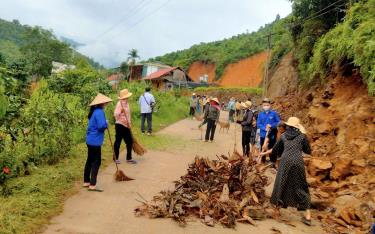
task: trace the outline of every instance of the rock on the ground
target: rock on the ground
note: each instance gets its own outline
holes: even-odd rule
[[[351,170],[352,160],[348,157],[342,157],[344,158],[339,158],[334,164],[333,168],[330,173],[330,178],[334,180],[344,179],[346,177],[350,174],[351,174]]]

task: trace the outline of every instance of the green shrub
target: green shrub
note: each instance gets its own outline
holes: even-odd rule
[[[81,97],[84,105],[88,105],[94,95],[95,96],[98,92],[105,94],[109,94],[112,90],[106,79],[106,74],[98,71],[92,68],[88,65],[84,65],[76,69],[66,70],[60,73],[51,75],[47,80],[49,88],[55,92],[64,93],[68,93],[75,94]]]
[[[330,70],[332,66],[339,65],[344,61],[348,61],[357,67],[358,67],[363,78],[368,87],[369,95],[375,95],[375,75],[374,71],[375,67],[375,29],[375,0],[368,0],[356,4],[350,9],[344,22],[339,24],[333,29],[319,39],[319,41],[315,44],[312,57],[309,64],[304,67],[303,77],[305,82],[309,83],[313,81],[317,78],[323,79]]]
[[[23,110],[22,119],[22,123],[25,129],[28,129],[29,132],[25,140],[27,143],[31,144],[31,151],[28,161],[38,164],[42,162],[53,163],[57,162],[60,158],[68,155],[69,151],[73,144],[72,134],[71,133],[75,126],[76,117],[73,113],[74,107],[69,108],[66,100],[63,95],[54,93],[48,89],[45,83],[41,82],[39,88],[34,91],[28,103]]]

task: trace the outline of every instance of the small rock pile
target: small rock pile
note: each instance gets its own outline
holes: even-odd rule
[[[190,164],[186,175],[182,176],[179,181],[175,181],[175,189],[172,191],[163,191],[149,202],[143,200],[143,205],[135,209],[136,216],[147,216],[151,218],[165,217],[174,219],[182,225],[185,225],[188,217],[197,217],[204,223],[209,226],[214,226],[216,222],[228,227],[234,227],[237,222],[242,222],[254,224],[254,220],[259,220],[268,217],[272,214],[272,210],[268,208],[269,206],[268,200],[265,195],[265,186],[269,183],[264,173],[267,166],[263,165],[257,165],[244,159],[239,154],[235,153],[229,158],[223,155],[216,160],[212,160],[196,157],[192,164]]]
[[[334,230],[334,233],[368,233],[375,213],[374,195],[375,187],[375,178],[374,174],[362,159],[354,160],[344,156],[333,164],[330,160],[324,160],[316,158],[311,159],[307,164],[308,176],[308,181],[310,188],[313,206],[323,212],[318,212],[318,218],[322,220],[325,227],[331,231]]]

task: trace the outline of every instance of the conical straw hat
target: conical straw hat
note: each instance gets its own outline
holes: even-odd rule
[[[246,108],[250,108],[252,105],[251,101],[247,101],[243,103],[241,103],[242,107]]]
[[[111,101],[113,100],[108,97],[100,93],[98,93],[96,97],[94,99],[89,105],[89,106],[93,106],[106,103],[113,102]]]
[[[285,123],[286,125],[294,127],[300,130],[301,133],[306,134],[306,130],[300,122],[300,120],[296,117],[290,117],[286,123]]]
[[[211,101],[213,101],[217,103],[218,104],[220,104],[219,100],[217,99],[219,98],[212,98]]]
[[[120,91],[120,94],[118,98],[121,99],[125,99],[130,97],[131,95],[132,97],[132,93],[127,90],[129,89],[124,89]]]

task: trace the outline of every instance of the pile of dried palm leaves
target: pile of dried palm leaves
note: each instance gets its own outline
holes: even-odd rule
[[[182,176],[179,181],[175,181],[175,189],[172,191],[164,191],[154,197],[152,201],[142,201],[143,205],[135,209],[136,216],[147,216],[151,218],[171,218],[185,226],[188,217],[197,217],[203,221],[206,225],[213,226],[217,223],[220,223],[227,227],[234,227],[236,222],[246,222],[252,224],[257,220],[265,218],[269,212],[267,208],[269,204],[265,196],[265,187],[268,183],[267,178],[263,173],[266,168],[264,165],[257,165],[244,159],[235,153],[231,158],[224,156],[218,157],[218,160],[212,160],[196,157],[193,163],[190,164],[186,175]]]

